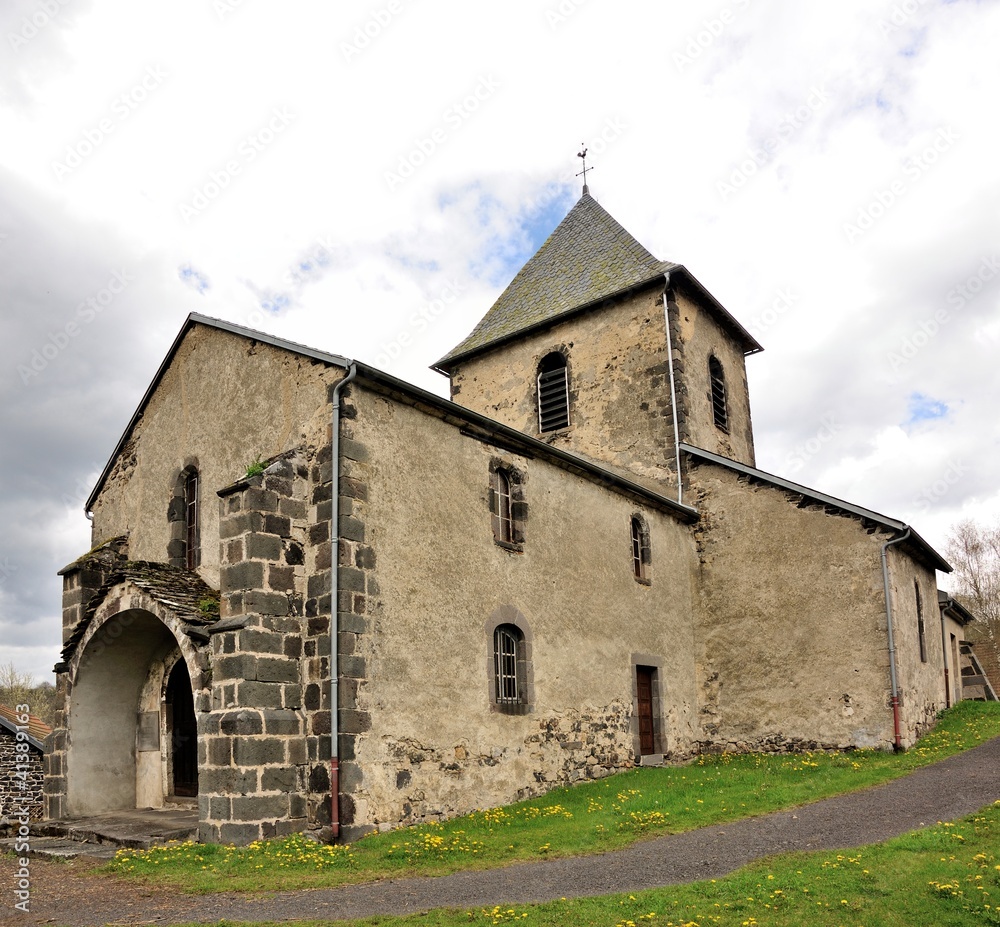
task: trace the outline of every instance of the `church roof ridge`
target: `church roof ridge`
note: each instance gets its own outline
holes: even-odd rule
[[[580,307],[596,303],[616,294],[649,282],[681,265],[659,260],[586,191],[537,251],[520,269],[490,309],[466,338],[434,365],[435,369],[448,366],[456,359],[528,330]]]

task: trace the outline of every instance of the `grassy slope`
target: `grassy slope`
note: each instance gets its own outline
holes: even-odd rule
[[[347,847],[321,847],[298,836],[239,848],[181,843],[144,852],[124,852],[105,871],[128,877],[172,883],[186,891],[248,890],[254,891],[334,886],[402,875],[438,875],[462,869],[482,869],[521,860],[599,853],[624,846],[645,836],[677,832],[757,815],[878,784],[1000,735],[1000,705],[966,702],[945,713],[937,728],[905,755],[863,751],[842,754],[706,756],[685,767],[637,769],[603,780],[554,791],[525,803],[477,812],[442,824],[428,824],[369,837]]]

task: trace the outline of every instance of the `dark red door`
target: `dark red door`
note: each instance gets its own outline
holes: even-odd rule
[[[640,755],[647,755],[655,753],[653,714],[653,680],[655,669],[648,667],[636,666],[637,680],[637,702],[640,744]]]

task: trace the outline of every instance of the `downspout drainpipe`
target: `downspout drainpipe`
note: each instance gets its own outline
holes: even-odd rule
[[[670,282],[670,272],[665,272],[664,277],[663,299],[668,357],[668,372],[670,383],[670,389],[673,429],[675,442],[675,456],[678,485],[677,502],[683,504],[682,476],[681,469],[679,423],[677,407],[672,349],[671,326],[668,303],[668,294]]]
[[[357,364],[352,363],[346,376],[335,385],[332,396],[331,465],[331,557],[330,644],[329,667],[330,678],[331,770],[331,825],[333,840],[337,841],[340,836],[339,802],[340,788],[339,763],[339,661],[338,657],[339,623],[339,487],[340,465],[339,455],[340,433],[340,408],[342,391],[357,375]]]
[[[899,694],[893,626],[890,584],[887,555],[887,549],[891,546],[901,543],[907,539],[911,532],[910,526],[906,526],[905,532],[897,537],[889,540],[882,545],[881,554],[887,625],[888,649],[890,665],[891,691],[891,703],[893,715],[894,737],[894,749],[897,753],[902,751],[899,706]]]

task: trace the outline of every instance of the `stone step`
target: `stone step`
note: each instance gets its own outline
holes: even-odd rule
[[[87,843],[82,841],[58,837],[38,837],[29,838],[27,851],[23,849],[23,840],[10,838],[0,839],[0,852],[10,852],[30,858],[53,859],[71,859],[81,856],[111,860],[121,847],[116,845]],[[19,845],[21,849],[15,850],[15,845]]]

